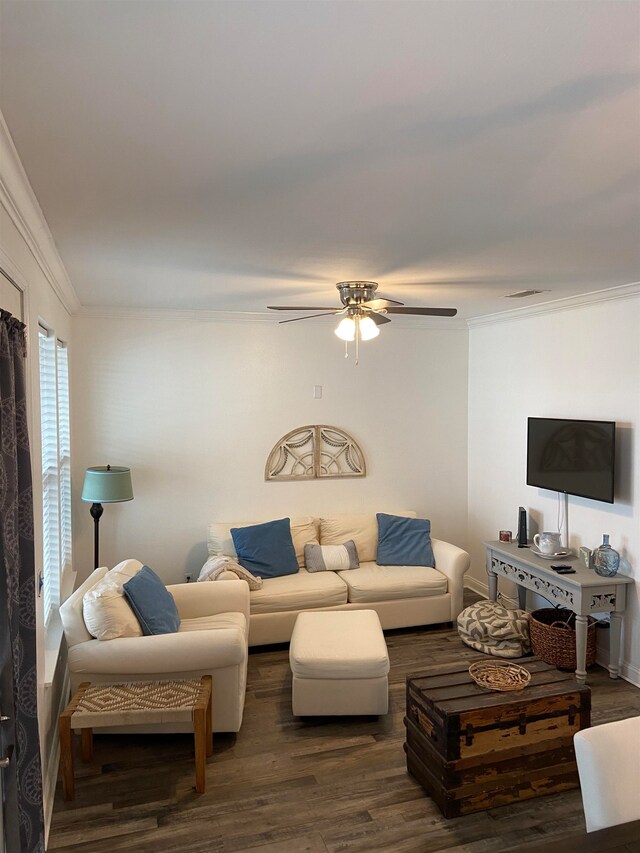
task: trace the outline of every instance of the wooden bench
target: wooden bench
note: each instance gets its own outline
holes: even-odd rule
[[[65,801],[75,799],[73,748],[73,729],[80,729],[82,758],[85,763],[93,759],[93,728],[168,722],[193,722],[195,755],[196,791],[204,794],[206,758],[212,754],[212,724],[211,720],[212,678],[208,674],[197,680],[183,680],[117,683],[106,685],[93,685],[89,682],[82,683],[59,718],[63,795]]]

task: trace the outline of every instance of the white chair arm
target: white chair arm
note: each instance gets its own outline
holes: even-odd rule
[[[464,576],[470,565],[470,556],[467,552],[452,544],[444,541],[431,538],[434,553],[436,569],[446,576],[448,580],[448,591],[452,598],[452,605],[451,620],[455,621],[463,608],[464,582]]]
[[[241,664],[246,656],[246,642],[243,631],[238,627],[205,630],[138,637],[119,638],[105,641],[93,640],[73,646],[68,653],[69,667],[74,673],[147,674],[152,678],[154,673],[201,671],[206,672],[219,668]]]
[[[582,797],[587,832],[592,832],[616,825],[640,819],[640,798],[638,792],[640,785],[640,715],[581,730],[574,735],[574,744]]]
[[[189,619],[213,615],[225,612],[239,612],[244,614],[248,625],[250,609],[248,584],[236,578],[237,582],[229,581],[221,581],[168,585],[167,588],[174,598],[181,619]]]

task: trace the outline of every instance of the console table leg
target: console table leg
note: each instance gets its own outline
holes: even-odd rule
[[[526,587],[518,585],[517,589],[518,599],[518,605],[521,610],[526,610],[526,605],[527,591]]]
[[[585,684],[587,675],[586,670],[586,655],[587,633],[587,626],[588,620],[586,615],[576,615],[576,670],[575,674],[578,682]]]
[[[622,619],[622,613],[612,612],[610,615],[610,649],[609,672],[611,678],[618,678],[619,668],[620,646]]]
[[[488,572],[488,581],[489,599],[493,601],[497,601],[497,592],[498,580],[497,575],[492,572]]]

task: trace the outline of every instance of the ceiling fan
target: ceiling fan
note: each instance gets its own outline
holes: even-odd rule
[[[365,281],[346,281],[336,284],[342,304],[341,308],[290,306],[268,306],[269,310],[286,311],[312,311],[321,313],[313,314],[281,321],[279,323],[287,323],[330,315],[345,315],[335,330],[335,334],[344,341],[346,346],[345,357],[348,357],[348,342],[356,341],[356,365],[358,361],[359,342],[377,337],[380,325],[390,322],[389,314],[401,314],[454,317],[458,309],[450,308],[406,307],[402,302],[382,297],[375,297],[378,286],[377,282]]]

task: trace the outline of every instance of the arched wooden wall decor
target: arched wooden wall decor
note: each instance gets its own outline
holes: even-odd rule
[[[265,469],[265,481],[285,481],[366,476],[366,467],[363,453],[356,441],[342,429],[326,425],[308,425],[294,429],[281,438],[270,452]]]

